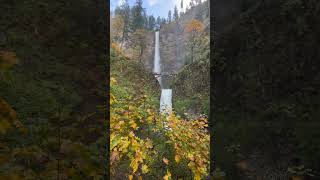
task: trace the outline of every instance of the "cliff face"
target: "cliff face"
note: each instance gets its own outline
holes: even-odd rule
[[[183,47],[181,43],[183,43],[182,35],[183,31],[181,31],[180,25],[171,23],[171,24],[164,25],[160,30],[160,37],[159,41],[160,45],[160,52],[161,66],[162,72],[174,73],[175,72],[183,65],[181,56],[182,56],[181,52],[185,51],[185,50],[181,48]],[[155,41],[155,32],[148,32],[146,35],[148,40],[146,41],[148,42],[144,53],[142,57],[145,67],[148,71],[152,71],[153,69],[154,63]]]
[[[183,64],[183,54],[185,50],[185,49],[183,45],[185,41],[183,37],[183,28],[177,23],[172,23],[167,25],[166,25],[161,29],[160,30],[160,50],[162,66],[162,71],[167,72],[173,73],[177,71]]]
[[[146,35],[147,39],[146,43],[147,42],[146,48],[143,53],[142,58],[144,65],[147,71],[152,72],[153,68],[155,47],[155,33],[153,32],[147,32]]]
[[[205,26],[207,31],[209,31],[209,25],[210,21],[208,15],[208,14],[203,13],[203,9],[208,10],[209,6],[208,7],[207,1],[201,4],[192,8],[185,13],[181,13],[178,21],[169,23],[164,25],[160,28],[160,52],[161,64],[162,72],[172,73],[176,73],[186,64],[185,60],[187,55],[188,50],[186,45],[188,38],[187,34],[184,31],[186,25],[188,21],[192,19],[196,19],[201,21]],[[154,53],[155,41],[155,33],[150,31],[147,35],[148,41],[147,48],[143,55],[143,59],[145,67],[152,72],[153,66]]]

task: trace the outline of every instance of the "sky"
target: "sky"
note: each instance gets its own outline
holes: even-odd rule
[[[180,3],[181,5],[181,0],[143,0],[143,6],[145,9],[148,15],[152,15],[156,17],[161,16],[159,17],[166,18],[168,17],[168,11],[171,10],[173,15],[173,10],[175,5],[177,5],[178,11],[181,12],[181,8]],[[122,4],[123,0],[111,0],[110,3],[111,12],[112,11],[114,11],[115,7],[121,5],[121,2]],[[188,6],[191,0],[183,0],[184,12],[187,4]],[[133,6],[136,0],[128,0],[129,3],[131,7]]]

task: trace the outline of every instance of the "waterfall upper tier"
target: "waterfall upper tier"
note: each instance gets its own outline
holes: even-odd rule
[[[154,67],[153,72],[156,74],[160,74],[161,72],[160,57],[159,48],[160,50],[159,45],[159,31],[155,32],[155,50],[154,63]]]

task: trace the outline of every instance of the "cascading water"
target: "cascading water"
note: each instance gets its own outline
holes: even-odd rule
[[[161,68],[159,46],[159,31],[156,31],[155,34],[155,50],[154,63],[154,67],[153,72],[155,75],[160,85],[161,89],[160,108],[160,112],[163,113],[167,113],[167,114],[171,113],[172,109],[172,89],[164,89],[163,86],[161,75]]]
[[[156,77],[161,87],[161,75],[160,77],[161,71],[160,60],[159,45],[159,31],[156,31],[155,34],[155,50],[154,63],[154,67],[153,71],[156,75]]]
[[[165,113],[170,113],[172,110],[172,89],[163,89],[161,90],[160,107],[160,112]]]

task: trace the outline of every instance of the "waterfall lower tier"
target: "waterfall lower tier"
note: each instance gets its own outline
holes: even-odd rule
[[[160,112],[162,113],[166,113],[170,114],[172,111],[172,89],[163,89],[161,90],[160,107]]]

